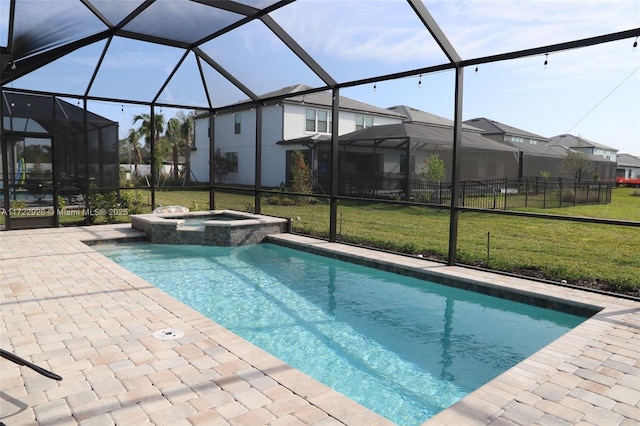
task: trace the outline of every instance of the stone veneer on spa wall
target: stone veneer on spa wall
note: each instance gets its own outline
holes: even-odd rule
[[[268,235],[287,232],[289,228],[289,221],[285,219],[230,210],[219,210],[190,212],[186,208],[184,212],[140,214],[131,216],[132,227],[145,232],[148,242],[159,244],[233,246],[239,246],[259,243]],[[197,226],[188,226],[189,220],[199,220]]]

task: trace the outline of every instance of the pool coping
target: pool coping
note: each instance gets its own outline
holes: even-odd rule
[[[59,383],[1,361],[3,414],[24,407],[18,413],[0,418],[4,422],[31,424],[35,415],[40,419],[58,419],[63,415],[78,423],[89,419],[109,425],[120,420],[173,424],[310,424],[386,424],[390,422],[269,355],[97,253],[82,241],[112,241],[141,238],[128,224],[40,230],[8,231],[0,233],[0,290],[2,294],[1,346],[66,377]],[[489,280],[494,288],[504,288],[543,300],[570,301],[568,305],[601,309],[579,326],[428,421],[424,425],[525,424],[640,423],[640,302],[475,270],[289,234],[268,237],[282,244],[301,244],[341,256],[351,255],[383,265],[474,284]],[[183,329],[184,338],[161,342],[150,337],[152,331],[167,327]]]

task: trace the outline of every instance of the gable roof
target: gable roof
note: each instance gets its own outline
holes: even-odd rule
[[[539,140],[540,141],[548,141],[550,139],[531,132],[501,123],[497,121],[486,118],[474,118],[463,122],[467,124],[483,129],[485,134],[498,134],[507,135]]]
[[[399,105],[386,108],[389,110],[394,111],[405,116],[406,116],[405,122],[414,123],[421,123],[436,126],[448,127],[453,127],[454,123],[453,121],[437,115],[433,114],[405,105]],[[462,123],[462,128],[469,131],[475,131],[479,133],[483,133],[483,129],[477,128],[464,123]]]
[[[340,143],[369,146],[373,144],[380,147],[398,148],[408,141],[414,144],[419,144],[421,149],[427,146],[437,147],[445,150],[453,148],[453,126],[435,126],[423,123],[404,123],[373,126],[343,135],[339,137]],[[462,131],[462,150],[471,149],[510,152],[518,152],[515,148],[484,137],[476,131]]]
[[[290,86],[260,96],[264,98],[279,97],[289,95],[295,95],[282,99],[282,103],[301,104],[331,108],[333,103],[332,93],[327,91],[318,92],[296,95],[294,93],[312,90],[312,87],[302,84]],[[340,96],[339,99],[340,110],[345,110],[395,118],[400,119],[405,119],[405,115],[397,112],[375,106],[346,97]]]
[[[637,157],[629,154],[623,153],[621,154],[617,154],[616,158],[619,166],[623,166],[636,168],[640,168],[640,157]]]
[[[558,135],[551,138],[551,144],[556,145],[562,145],[571,148],[585,148],[583,147],[595,148],[603,150],[617,152],[618,150],[614,148],[595,142],[586,139],[579,136],[568,134],[561,134],[563,135]]]

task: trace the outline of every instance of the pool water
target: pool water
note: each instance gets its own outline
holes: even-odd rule
[[[182,228],[204,228],[205,222],[212,221],[218,221],[225,222],[242,220],[247,218],[222,214],[216,214],[214,215],[203,216],[187,217],[182,217],[178,219],[184,219],[184,223],[179,226]]]
[[[154,245],[143,243],[94,246],[98,251],[240,336],[302,371],[399,425],[418,425],[492,379],[582,322],[585,318],[398,275],[270,244],[233,247]]]

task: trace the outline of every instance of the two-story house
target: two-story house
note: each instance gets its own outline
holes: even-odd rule
[[[569,134],[562,134],[551,138],[551,144],[556,145],[561,145],[582,152],[586,154],[600,157],[615,162],[618,150],[614,148],[586,139],[582,137]]]
[[[544,172],[549,172],[552,177],[572,178],[571,174],[565,168],[564,161],[571,149],[580,150],[589,156],[591,163],[590,177],[597,176],[603,180],[613,180],[615,172],[615,149],[611,148],[570,135],[563,135],[547,138],[528,131],[485,118],[475,118],[464,122],[484,130],[483,136],[516,148],[519,152],[519,166],[518,177],[534,177],[539,176]],[[600,147],[605,151],[599,151]]]
[[[325,92],[297,95],[295,93],[311,89],[304,85],[294,85],[262,96],[274,98],[292,95],[262,107],[261,154],[263,163],[261,181],[264,186],[274,187],[287,182],[293,151],[303,151],[314,170],[321,170],[329,166],[320,158],[314,158],[309,147],[318,141],[327,141],[331,139],[332,123],[332,93]],[[256,112],[250,106],[236,111],[221,113],[214,116],[214,146],[227,159],[228,169],[224,182],[229,184],[250,185],[254,183],[255,166]],[[371,126],[403,122],[405,116],[397,112],[381,108],[341,96],[339,100],[339,117],[338,130],[340,135]],[[209,134],[210,118],[208,114],[195,116],[195,150],[191,157],[191,169],[197,181],[209,181],[209,171],[210,147]]]

